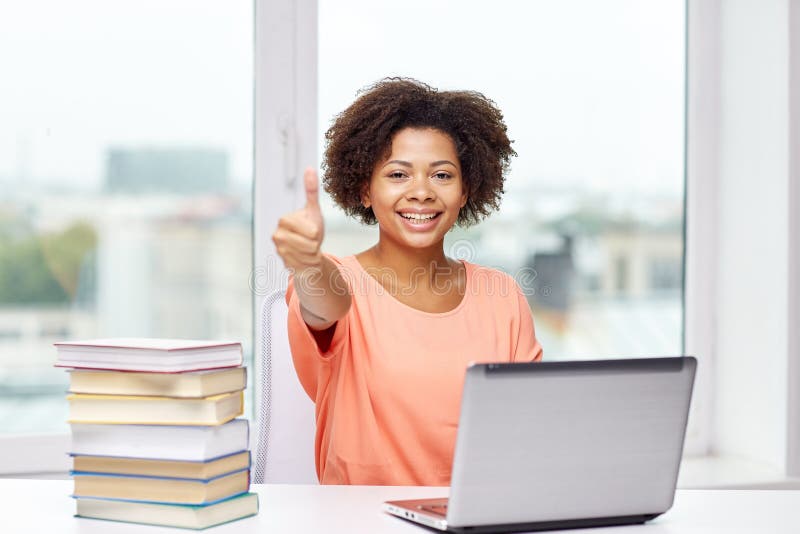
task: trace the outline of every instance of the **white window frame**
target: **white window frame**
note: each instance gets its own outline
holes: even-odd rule
[[[699,483],[769,488],[798,483],[790,479],[800,477],[800,318],[800,82],[800,3],[790,0],[771,0],[763,2],[727,2],[723,0],[688,0],[687,194],[685,343],[687,352],[701,357],[694,397],[702,399],[689,424],[705,428],[704,438],[695,452],[707,455],[708,469],[696,479]],[[751,287],[766,279],[770,287],[760,295]],[[753,317],[745,322],[737,318],[730,305]],[[760,232],[738,232],[743,219]],[[756,200],[762,189],[768,197],[767,205]],[[774,317],[773,324],[759,320],[759,315]],[[766,250],[766,258],[753,257],[757,250]],[[789,260],[784,276],[780,259]],[[762,247],[764,239],[774,241],[769,248]],[[742,166],[757,170],[748,175]]]
[[[254,376],[261,374],[260,357],[264,338],[261,317],[265,299],[282,288],[285,271],[271,238],[280,217],[291,210],[300,208],[306,200],[302,178],[305,167],[317,168],[317,0],[271,0],[267,2],[256,2],[255,17],[255,44],[254,167],[255,171],[254,192],[254,297],[253,301],[254,327]],[[260,395],[255,394],[255,414],[260,412]],[[273,405],[272,410],[284,409]]]
[[[698,361],[685,452],[689,456],[706,456],[710,449],[710,435],[712,384],[715,354],[714,350],[716,289],[713,279],[714,273],[706,266],[715,264],[717,232],[716,200],[718,185],[718,140],[719,108],[716,104],[720,89],[719,61],[720,55],[717,43],[720,37],[718,5],[714,2],[688,0],[686,10],[687,22],[686,69],[685,152],[684,315],[684,353],[697,357]]]
[[[789,237],[788,241],[789,295],[788,318],[789,329],[787,374],[788,378],[787,419],[787,473],[789,477],[800,478],[800,327],[800,249],[800,2],[794,1],[789,3],[789,56],[790,60],[789,93],[789,197]]]

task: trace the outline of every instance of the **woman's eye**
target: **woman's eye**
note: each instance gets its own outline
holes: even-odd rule
[[[399,171],[396,171],[392,173],[389,176],[394,179],[400,179],[404,178],[405,174]]]
[[[450,178],[451,177],[448,173],[443,172],[437,173],[433,176],[439,180],[446,180]]]

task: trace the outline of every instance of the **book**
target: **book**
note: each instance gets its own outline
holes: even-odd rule
[[[219,425],[243,414],[243,392],[240,391],[196,399],[188,399],[160,397],[71,394],[66,397],[69,403],[69,422],[121,424],[208,425]]]
[[[72,455],[73,466],[72,471],[77,472],[148,476],[171,478],[180,478],[205,480],[249,468],[251,461],[250,452],[245,450],[240,452],[206,461],[193,461],[163,460],[119,457]]]
[[[228,455],[240,451],[249,449],[249,422],[245,419],[235,419],[218,426],[177,426],[155,425],[95,424],[71,423],[71,439],[70,454],[77,455],[129,457],[166,460],[205,461]]]
[[[241,344],[237,342],[140,338],[116,338],[54,343],[57,350],[56,367],[158,372],[179,372],[240,366],[243,360]]]
[[[100,474],[72,472],[74,483],[74,497],[88,497],[121,499],[144,502],[183,504],[210,504],[232,496],[247,492],[249,488],[249,470],[245,469],[240,471],[205,480],[150,477],[126,475]]]
[[[247,493],[207,505],[157,504],[90,498],[76,498],[76,516],[86,518],[192,529],[203,529],[256,515],[259,508],[258,496],[254,493]]]
[[[158,396],[188,398],[200,398],[244,389],[246,385],[246,370],[243,366],[222,369],[173,373],[161,373],[97,370],[69,369],[70,386],[69,391],[73,393],[145,396]]]

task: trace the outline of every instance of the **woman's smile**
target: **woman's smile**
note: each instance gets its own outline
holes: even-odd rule
[[[407,227],[411,231],[418,231],[422,232],[431,230],[435,227],[442,212],[429,210],[402,210],[397,213],[403,220]]]

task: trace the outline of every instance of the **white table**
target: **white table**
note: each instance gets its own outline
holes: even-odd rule
[[[408,533],[425,534],[429,531],[380,512],[380,505],[384,500],[446,496],[447,488],[283,485],[254,485],[252,490],[259,493],[261,510],[258,516],[206,530],[212,534],[283,533]],[[573,534],[635,534],[639,533],[656,534],[674,533],[691,534],[795,534],[800,533],[800,491],[679,490],[673,508],[667,513],[644,525],[567,531]],[[0,533],[159,534],[189,532],[183,530],[73,518],[75,503],[69,496],[72,488],[71,480],[26,480],[0,479]]]

